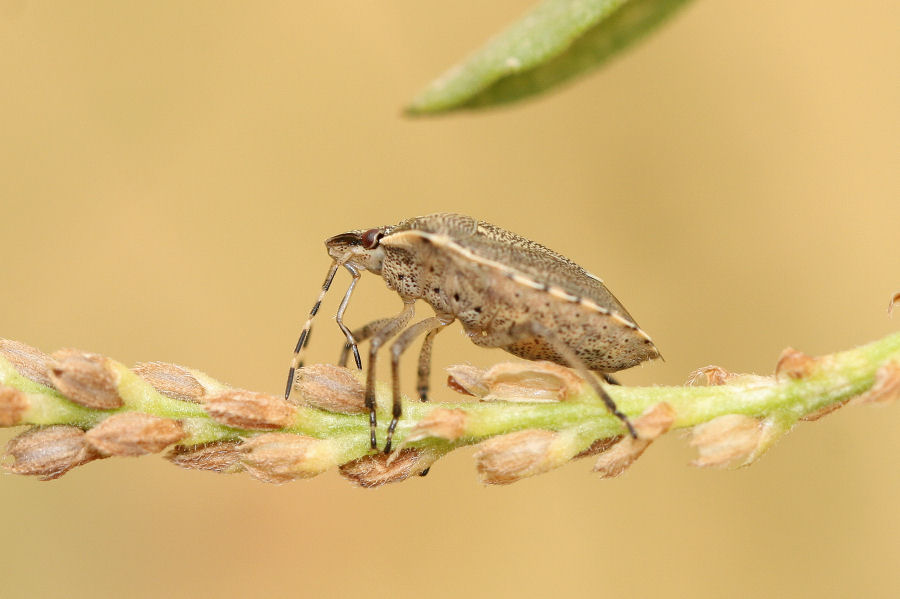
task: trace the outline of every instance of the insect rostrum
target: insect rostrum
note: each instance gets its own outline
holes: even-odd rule
[[[333,262],[296,346],[287,383],[286,397],[290,394],[304,347],[308,344],[313,319],[340,266],[353,276],[335,318],[354,355],[358,369],[362,367],[357,344],[370,338],[365,405],[369,409],[371,446],[376,448],[375,373],[379,349],[392,338],[391,351],[393,409],[384,452],[390,452],[392,435],[401,413],[398,359],[415,339],[424,335],[418,370],[418,390],[423,402],[427,397],[432,345],[435,335],[457,319],[471,340],[481,347],[500,348],[528,360],[547,360],[577,369],[590,383],[612,413],[618,417],[634,437],[635,430],[589,370],[605,375],[660,356],[656,346],[601,280],[567,258],[539,244],[488,223],[461,214],[439,213],[407,220],[396,225],[347,232],[327,239],[325,245]],[[377,320],[351,333],[342,318],[362,270],[381,276],[403,301],[403,309],[395,316]],[[417,299],[422,299],[431,305],[436,314],[409,326]]]

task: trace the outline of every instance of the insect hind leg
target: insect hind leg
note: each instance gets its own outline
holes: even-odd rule
[[[607,373],[601,373],[602,378],[609,384],[616,386],[621,386],[621,384],[616,378],[611,375]]]
[[[535,321],[529,321],[513,326],[510,331],[510,335],[514,338],[531,336],[540,338],[552,346],[557,353],[563,358],[569,367],[573,368],[589,383],[611,413],[621,421],[633,438],[637,439],[637,433],[627,416],[621,412],[616,404],[584,362],[570,346],[561,341],[551,329]]]
[[[446,327],[439,327],[427,333],[422,345],[418,362],[417,375],[417,392],[421,401],[424,402],[428,401],[428,397],[430,385],[431,355],[432,357],[433,341],[435,336]],[[420,477],[427,476],[430,470],[430,466],[418,473]]]
[[[438,333],[446,328],[446,326],[431,329],[426,335],[420,350],[417,369],[417,392],[419,397],[422,402],[428,401],[428,397],[430,385],[430,379],[431,361],[434,338]],[[453,320],[450,320],[445,322],[448,326]]]

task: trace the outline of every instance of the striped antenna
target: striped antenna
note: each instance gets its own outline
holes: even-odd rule
[[[349,253],[340,259],[334,261],[329,270],[324,282],[320,293],[314,305],[302,330],[295,348],[290,368],[285,391],[285,399],[289,399],[293,386],[296,370],[302,366],[301,354],[303,349],[308,345],[313,321],[319,309],[321,304],[333,281],[339,267],[344,264],[351,255]]]

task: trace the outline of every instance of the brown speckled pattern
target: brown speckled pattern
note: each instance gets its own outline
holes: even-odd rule
[[[437,214],[412,219],[386,229],[380,248],[384,251],[380,274],[390,288],[396,290],[405,300],[425,299],[439,315],[458,319],[473,342],[480,346],[501,348],[515,355],[532,360],[544,359],[567,365],[560,355],[543,339],[512,334],[515,326],[532,320],[551,330],[593,370],[611,373],[659,356],[657,349],[624,308],[600,281],[572,261],[538,244],[495,226],[462,215]]]

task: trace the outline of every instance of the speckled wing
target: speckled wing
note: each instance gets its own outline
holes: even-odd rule
[[[397,226],[393,232],[404,230],[418,230],[446,237],[451,241],[484,260],[496,263],[503,268],[514,271],[538,283],[558,287],[572,295],[590,300],[600,306],[618,314],[636,325],[633,318],[601,281],[574,262],[542,245],[496,226],[464,215],[442,213],[411,219]]]

